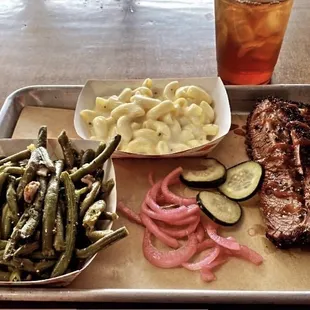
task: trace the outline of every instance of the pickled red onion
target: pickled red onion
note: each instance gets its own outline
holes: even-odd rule
[[[162,193],[166,199],[168,203],[173,203],[187,206],[191,204],[195,204],[196,202],[196,198],[186,198],[179,195],[177,195],[171,192],[168,187],[177,177],[179,177],[183,170],[181,167],[179,167],[168,174],[164,179],[161,187]]]
[[[154,235],[163,243],[173,248],[179,248],[179,242],[174,238],[167,235],[166,233],[159,229],[159,227],[146,215],[142,213],[140,216],[142,222],[149,231]]]
[[[214,261],[207,265],[201,268],[201,270],[202,272],[208,269],[209,270],[211,270],[218,266],[223,264],[227,262],[228,259],[225,257],[221,257],[221,253]]]
[[[122,202],[118,202],[117,209],[118,211],[124,215],[130,220],[138,224],[143,226],[141,219],[139,215],[129,208]]]
[[[175,221],[173,223],[174,226],[178,226],[187,225],[193,223],[196,219],[196,215],[192,215],[192,216],[187,217],[183,219]],[[198,209],[197,211],[199,211]]]
[[[225,248],[232,250],[240,250],[240,245],[236,242],[220,236],[217,233],[215,228],[210,225],[207,225],[207,233],[212,240],[219,245]]]
[[[195,254],[197,247],[197,237],[193,234],[190,235],[187,242],[181,247],[176,250],[167,251],[167,252],[160,251],[154,247],[151,241],[151,233],[146,228],[145,230],[143,242],[143,252],[146,259],[152,264],[158,267],[165,268],[171,268],[180,266],[183,263],[187,261]]]
[[[206,239],[204,240],[200,243],[198,244],[197,249],[197,253],[199,253],[209,248],[211,248],[215,246],[217,244],[211,239]]]
[[[201,279],[206,282],[210,282],[216,280],[216,277],[214,273],[209,269],[205,269],[204,271],[200,270]]]
[[[184,206],[182,206],[178,208],[180,211],[183,210],[185,211],[181,213],[180,212],[176,214],[177,213],[170,212],[174,210],[161,210],[166,212],[155,212],[152,210],[150,210],[145,202],[143,202],[142,205],[142,212],[146,214],[151,218],[153,219],[160,220],[166,223],[172,224],[175,222],[173,221],[183,220],[188,216],[195,214],[199,209],[198,205],[192,208],[187,208]]]
[[[189,225],[187,228],[175,230],[175,229],[168,228],[162,227],[161,230],[168,235],[175,238],[179,239],[189,235],[193,233],[196,229],[200,221],[200,217],[197,216],[196,221],[190,224]],[[198,238],[197,239],[198,241]]]
[[[205,232],[204,228],[201,223],[199,223],[196,230],[196,234],[198,242],[200,243],[204,240],[205,236]]]
[[[260,265],[263,261],[263,257],[259,254],[253,250],[244,245],[240,245],[240,250],[236,251],[230,251],[231,253],[231,255],[239,257],[249,261],[256,265]]]
[[[215,246],[215,248],[206,256],[200,261],[195,263],[186,263],[182,264],[183,267],[189,270],[191,270],[193,271],[202,269],[202,267],[206,267],[216,259],[220,253],[220,248],[219,246]]]

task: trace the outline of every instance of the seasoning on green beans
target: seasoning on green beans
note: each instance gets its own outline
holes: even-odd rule
[[[11,233],[12,227],[12,222],[11,218],[12,218],[8,204],[6,203],[2,210],[1,223],[1,235],[2,239],[7,240],[9,239]]]
[[[85,198],[82,202],[80,206],[80,208],[79,215],[81,219],[83,218],[85,214],[88,209],[94,202],[100,190],[101,185],[99,181],[97,181],[92,184],[92,186],[91,191],[87,194]]]
[[[26,159],[30,158],[31,155],[31,151],[28,149],[21,151],[12,155],[8,156],[3,159],[0,160],[0,166],[8,162],[17,162]]]
[[[55,250],[59,252],[63,252],[65,249],[64,230],[63,218],[62,213],[61,207],[62,201],[59,201],[57,208],[56,220],[55,225],[55,230],[54,243],[53,243]],[[54,251],[48,252],[50,253],[44,252],[50,256],[52,255],[50,254],[54,254]]]
[[[84,217],[83,220],[83,225],[85,228],[86,229],[91,231],[94,230],[95,225],[100,216],[102,212],[104,212],[106,208],[106,204],[105,201],[101,200],[99,200],[92,204],[86,212]]]
[[[92,173],[98,168],[102,167],[106,160],[111,156],[118,146],[120,142],[121,138],[121,136],[120,135],[116,135],[109,145],[105,148],[103,152],[96,157],[93,161],[88,164],[86,164],[70,175],[71,178],[73,182],[79,181],[81,178],[87,174],[91,174]]]
[[[28,238],[33,235],[36,229],[40,222],[42,214],[42,209],[46,191],[47,187],[47,183],[46,178],[42,177],[39,177],[40,186],[34,202],[29,211],[30,217],[20,231],[20,236],[24,239]]]
[[[117,214],[109,211],[105,198],[109,196],[114,186],[114,180],[103,181],[105,171],[103,167],[104,163],[113,153],[120,141],[120,135],[116,136],[108,146],[103,143],[99,144],[96,150],[88,149],[84,152],[74,149],[70,140],[64,130],[57,139],[63,151],[64,160],[52,159],[47,150],[47,126],[42,126],[39,130],[36,145],[32,144],[25,151],[0,159],[0,194],[3,199],[0,224],[0,272],[0,281],[18,282],[53,278],[75,270],[80,267],[85,259],[128,235],[128,231],[124,227],[115,231],[106,228],[108,223],[117,219]]]
[[[38,249],[39,249],[40,245],[38,241],[34,241],[36,242],[28,243],[27,243],[21,246],[15,251],[14,256],[15,257],[21,256],[25,256],[29,254],[30,254]]]
[[[54,277],[59,276],[65,273],[70,263],[75,246],[76,238],[77,227],[78,215],[76,202],[75,189],[74,185],[68,173],[69,172],[63,172],[61,176],[63,182],[65,186],[66,195],[67,203],[67,213],[66,236],[66,249],[61,255],[55,267],[54,268],[51,276]]]
[[[57,208],[60,180],[60,175],[63,170],[64,164],[63,160],[58,160],[55,164],[56,170],[55,174],[53,174],[48,184],[44,202],[44,206],[42,222],[42,251],[46,256],[53,255],[54,251],[53,246],[53,231],[55,224]]]
[[[92,256],[101,250],[124,238],[129,234],[128,230],[124,227],[121,227],[110,234],[105,236],[102,238],[93,243],[87,247],[83,249],[77,249],[76,252],[76,256],[81,259],[86,259]]]
[[[86,232],[87,236],[90,240],[91,242],[95,242],[100,239],[112,233],[113,231],[114,230],[110,230],[106,229],[108,230],[97,230],[91,231],[87,230]]]
[[[71,142],[66,133],[67,132],[63,130],[59,136],[58,137],[58,141],[62,149],[64,157],[65,164],[67,168],[72,169],[74,166],[75,158],[73,148]]]
[[[41,126],[38,133],[37,146],[38,147],[48,148],[47,147],[47,126]]]
[[[16,225],[19,219],[18,213],[19,213],[16,193],[15,188],[16,179],[14,177],[10,176],[9,177],[9,182],[6,194],[7,204],[10,210],[11,219],[14,225]]]

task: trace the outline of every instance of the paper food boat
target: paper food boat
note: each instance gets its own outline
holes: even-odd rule
[[[67,286],[84,270],[88,267],[95,258],[96,254],[94,256],[85,261],[81,269],[51,279],[31,281],[12,282],[6,281],[0,281],[0,286]],[[10,155],[25,149],[29,145],[36,142],[36,140],[28,139],[4,139],[0,141],[0,156],[5,155]],[[104,176],[105,181],[112,178],[114,179],[115,185],[106,201],[107,205],[107,211],[116,212],[117,198],[116,183],[114,167],[111,158],[105,162],[103,167],[105,171]],[[62,159],[63,157],[61,147],[56,139],[49,139],[47,149],[52,159]],[[72,145],[77,151],[89,149],[96,149],[99,143],[98,141],[76,140],[72,139]],[[111,229],[113,223],[108,221],[105,229]]]
[[[165,155],[149,155],[125,152],[123,151],[115,151],[112,157],[119,158],[167,158],[200,156],[205,155],[212,151],[230,130],[231,122],[231,112],[227,93],[222,80],[218,77],[207,77],[203,78],[181,78],[159,79],[153,79],[153,91],[162,92],[164,87],[170,82],[175,80],[179,81],[180,86],[193,85],[201,87],[210,94],[213,100],[213,107],[215,111],[215,122],[219,127],[219,132],[211,141],[198,147],[192,148],[185,151],[173,153]],[[93,110],[95,106],[96,97],[108,97],[114,95],[118,95],[124,88],[128,87],[133,89],[142,85],[143,79],[135,80],[88,80],[84,86],[79,96],[74,117],[74,126],[77,133],[82,139],[90,139],[90,133],[88,127],[80,116],[80,112],[85,109]]]

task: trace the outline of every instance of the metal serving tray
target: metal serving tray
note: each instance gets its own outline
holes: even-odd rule
[[[252,303],[301,304],[310,303],[310,270],[308,266],[308,253],[303,252],[274,254],[276,250],[263,253],[266,259],[261,270],[256,267],[235,264],[224,272],[220,272],[216,283],[206,284],[199,281],[199,275],[172,271],[163,271],[152,268],[145,261],[140,250],[132,249],[137,243],[140,248],[141,242],[133,239],[141,236],[141,229],[136,227],[125,219],[121,219],[122,223],[127,225],[132,234],[132,239],[128,239],[126,249],[113,248],[99,257],[77,280],[74,284],[62,289],[48,288],[44,289],[0,288],[0,300],[50,301],[95,302],[169,302],[222,303]],[[82,86],[29,86],[16,91],[7,98],[0,113],[0,138],[11,138],[21,112],[25,106],[31,106],[66,109],[74,110],[76,102]],[[310,102],[310,85],[270,85],[266,86],[227,86],[233,117],[232,123],[240,122],[239,128],[258,98],[269,96],[277,96],[296,101]],[[235,135],[231,132],[228,138],[221,143],[225,146],[219,145],[214,154],[227,164],[231,164],[235,161],[240,160],[240,155],[237,159],[233,153],[242,149],[243,137]],[[251,223],[244,223],[238,229],[235,236],[247,239],[249,245],[260,243],[260,252],[267,246],[264,242],[266,238],[261,235],[251,239],[246,233],[247,225],[259,220],[259,214],[257,210],[257,200],[244,206],[247,221]],[[134,184],[129,188],[125,184],[131,169],[126,169],[126,160],[115,160],[119,196],[123,199],[128,198],[128,192],[135,192],[136,188]],[[142,179],[139,183],[141,193],[145,193],[148,163],[135,160],[129,163],[134,171],[141,167],[140,175]],[[271,271],[279,267],[284,271],[291,268],[295,278],[287,276],[288,281],[274,281],[272,285],[267,284],[273,276]],[[176,163],[168,161],[157,165],[163,165],[159,168],[165,173]],[[99,275],[102,279],[99,288],[94,282]],[[128,248],[130,258],[124,262]],[[293,268],[286,267],[290,262],[294,262]],[[147,277],[145,281],[139,281],[140,277]],[[251,275],[244,274],[242,270],[247,270]],[[126,275],[128,268],[133,273]],[[141,197],[135,198],[134,205]],[[231,152],[232,156],[224,154]],[[118,264],[114,269],[114,262]],[[136,268],[134,275],[132,268]],[[227,161],[229,156],[233,159]],[[299,267],[300,264],[307,267]],[[127,282],[131,284],[126,286]],[[174,276],[175,280],[171,281]]]

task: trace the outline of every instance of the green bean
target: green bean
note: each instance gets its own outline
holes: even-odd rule
[[[65,186],[67,203],[67,214],[66,237],[66,247],[65,252],[62,253],[52,272],[51,277],[59,276],[65,273],[70,263],[75,246],[76,240],[77,225],[78,217],[76,200],[75,193],[75,188],[73,183],[68,173],[64,171],[61,176],[63,182]]]
[[[56,261],[54,260],[43,260],[35,264],[35,269],[37,274],[41,274],[44,271],[52,267],[56,264]]]
[[[21,256],[25,256],[32,253],[33,252],[38,249],[39,249],[40,245],[38,241],[31,243],[27,243],[21,246],[15,251],[14,256],[15,257]]]
[[[9,179],[9,183],[6,194],[7,203],[10,210],[11,218],[12,221],[14,225],[16,225],[19,219],[18,215],[19,211],[18,208],[17,197],[15,189],[15,182],[16,182],[15,178],[14,178],[10,176]]]
[[[1,166],[0,167],[0,172],[2,172],[7,168],[12,167],[18,165],[16,163],[8,162],[6,163]]]
[[[51,160],[49,155],[47,151],[44,147],[39,147],[33,152],[37,152],[39,157],[40,157],[40,165],[42,165],[46,167],[51,173],[54,173],[55,171],[56,170],[52,160]]]
[[[81,161],[84,153],[84,150],[82,150],[79,152],[78,153],[75,149],[75,151],[79,154],[75,155],[75,165],[78,169],[81,165]]]
[[[37,146],[38,147],[42,147],[47,148],[47,127],[45,126],[41,126],[38,133]]]
[[[60,204],[58,204],[57,210],[56,221],[55,225],[56,231],[54,239],[54,244],[53,244],[56,251],[61,252],[63,252],[65,249],[64,232],[64,228],[63,221],[62,212]],[[54,250],[53,252],[47,253],[48,254],[54,254]]]
[[[35,241],[39,241],[40,239],[41,234],[40,230],[38,230],[35,232],[35,236],[34,234],[33,238]]]
[[[8,242],[7,240],[0,240],[0,250],[6,249],[5,248]]]
[[[15,269],[15,271],[14,269],[10,275],[9,280],[11,282],[20,282],[21,280],[21,271],[17,269]]]
[[[3,260],[6,261],[10,259],[14,254],[16,245],[19,240],[20,240],[20,231],[22,228],[26,223],[29,218],[29,208],[25,210],[18,222],[14,228],[9,240],[8,241],[5,248],[3,256]]]
[[[92,186],[91,191],[87,194],[85,198],[81,204],[80,207],[79,215],[81,219],[83,218],[85,214],[88,209],[94,202],[100,190],[101,185],[99,181],[97,181],[92,184]]]
[[[109,145],[106,148],[103,152],[99,155],[90,163],[86,164],[70,175],[71,178],[73,182],[79,181],[81,178],[87,174],[91,174],[93,172],[98,168],[102,167],[105,162],[113,153],[118,146],[121,139],[121,135],[116,135]]]
[[[48,260],[52,259],[56,259],[57,257],[54,253],[54,255],[49,257],[45,257],[41,251],[35,251],[29,255],[29,258],[36,260],[44,260],[48,259]]]
[[[106,208],[106,204],[105,201],[101,200],[99,200],[91,205],[88,210],[87,210],[83,219],[83,223],[82,224],[85,229],[90,231],[94,230],[95,225],[101,214]]]
[[[44,202],[44,208],[42,222],[42,252],[47,256],[52,255],[54,251],[53,248],[53,231],[55,223],[56,217],[57,206],[59,191],[60,179],[60,175],[62,171],[65,163],[61,160],[57,160],[55,164],[56,170],[55,174],[51,178],[48,184]]]
[[[109,196],[115,185],[115,183],[113,179],[111,179],[107,181],[102,183],[101,191],[102,193],[100,196],[101,199],[105,199]]]
[[[101,213],[100,218],[102,220],[109,220],[113,221],[118,219],[119,217],[116,213],[112,212],[105,211]]]
[[[9,239],[11,233],[12,227],[12,222],[10,210],[8,204],[6,203],[2,210],[1,223],[1,235],[2,239],[7,240]]]
[[[25,168],[12,166],[13,167],[6,167],[3,171],[6,173],[16,175],[23,175],[25,171]]]
[[[84,194],[86,194],[89,190],[89,188],[87,187],[83,187],[83,188],[76,190],[75,191],[76,198],[77,204],[79,204],[81,196]]]
[[[99,168],[95,171],[94,175],[95,179],[102,182],[102,181],[104,177],[104,170],[102,168]]]
[[[1,194],[3,186],[5,183],[9,174],[7,173],[1,172],[0,175],[0,194]]]
[[[18,162],[18,166],[25,168],[28,164],[28,161],[30,160],[26,159]],[[13,164],[12,166],[17,166]]]
[[[17,162],[22,160],[27,159],[31,156],[31,151],[28,149],[21,151],[12,155],[8,156],[1,160],[0,161],[0,166],[8,162]]]
[[[24,239],[29,237],[32,236],[40,222],[42,213],[42,209],[46,191],[47,189],[47,182],[46,178],[42,177],[39,178],[40,186],[34,202],[29,211],[30,217],[20,231],[20,236]]]
[[[91,162],[95,157],[95,151],[92,149],[86,149],[81,159],[81,161],[80,165],[82,166],[86,164]]]
[[[18,201],[21,201],[23,197],[24,190],[27,184],[34,180],[36,174],[37,164],[39,163],[33,162],[29,162],[23,175],[19,183],[16,191],[17,193],[17,197]]]
[[[104,151],[106,147],[106,144],[104,142],[100,142],[96,150],[95,155],[96,157]]]
[[[110,234],[98,240],[87,247],[82,249],[76,249],[76,256],[81,259],[86,259],[94,255],[101,250],[110,246],[116,242],[124,238],[130,234],[126,228],[127,227],[123,227],[118,229]]]
[[[11,272],[10,274],[10,272],[0,271],[0,281],[9,281],[10,279]]]
[[[39,223],[40,219],[40,212],[33,208],[32,207],[29,211],[30,216],[29,218],[23,227],[21,228],[20,233],[20,237],[23,239],[30,238],[28,237],[32,236],[36,229]]]
[[[14,258],[10,261],[0,260],[0,265],[3,265],[9,267],[13,267],[17,269],[24,270],[30,272],[35,272],[34,264],[31,260],[24,258]]]
[[[35,267],[34,262],[26,258],[14,258],[9,262],[8,266],[9,265],[13,266],[18,269],[23,270],[30,272],[35,272]]]
[[[73,148],[70,140],[67,135],[64,129],[58,137],[58,141],[62,149],[64,157],[65,164],[67,168],[72,169],[74,166],[75,158]]]
[[[94,231],[86,231],[87,237],[91,240],[89,241],[94,242],[112,233],[114,231],[112,230],[96,230]]]

